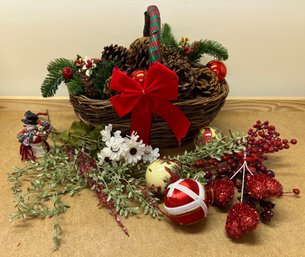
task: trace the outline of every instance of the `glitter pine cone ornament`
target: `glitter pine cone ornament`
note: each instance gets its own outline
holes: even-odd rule
[[[259,200],[265,198],[274,197],[278,197],[283,195],[283,190],[282,186],[276,179],[271,177],[264,174],[253,174],[252,176],[248,176],[248,178],[246,184],[249,195],[255,199]]]
[[[232,181],[227,178],[223,178],[218,180],[214,180],[208,184],[206,188],[211,191],[211,195],[212,197],[211,201],[213,205],[215,205],[219,207],[224,207],[228,206],[231,202],[233,198],[234,194],[234,185]]]
[[[233,205],[228,214],[227,217],[225,228],[226,232],[229,237],[234,239],[238,239],[242,237],[247,233],[255,230],[259,222],[259,217],[257,211],[249,206],[249,205],[242,203],[238,203]]]

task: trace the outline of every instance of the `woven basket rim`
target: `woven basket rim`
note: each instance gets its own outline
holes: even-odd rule
[[[180,100],[178,99],[172,102],[175,105],[181,106],[184,105],[195,105],[199,103],[203,103],[208,104],[224,97],[226,97],[229,91],[229,87],[226,81],[225,80],[220,84],[221,90],[217,95],[205,97],[206,96],[199,97],[192,99],[182,99]],[[90,105],[91,107],[95,106],[95,107],[99,106],[104,108],[111,107],[113,106],[109,100],[109,99],[104,100],[100,99],[91,99],[84,95],[70,95],[70,98],[74,98],[78,100],[77,101],[82,103],[83,104]]]

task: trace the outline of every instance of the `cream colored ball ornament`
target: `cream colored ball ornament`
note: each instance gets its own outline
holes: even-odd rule
[[[166,169],[166,167],[170,169],[173,173],[179,168],[177,164],[173,162],[166,160],[158,159],[149,165],[147,168],[145,177],[147,186],[151,187],[152,186],[157,187],[155,188],[160,188],[160,192],[163,193],[170,182],[172,175]]]

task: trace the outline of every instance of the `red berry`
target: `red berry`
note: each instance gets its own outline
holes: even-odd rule
[[[205,172],[205,176],[203,176],[207,179],[211,179],[212,177],[212,172],[210,170],[206,170]]]
[[[293,193],[296,195],[299,195],[300,193],[300,189],[295,189],[297,188],[293,189]]]
[[[64,79],[71,79],[73,75],[73,69],[69,67],[64,67],[62,70],[62,75]]]
[[[285,144],[284,147],[285,149],[289,149],[290,146],[287,144]]]
[[[264,211],[260,214],[261,221],[262,219],[262,222],[266,223],[271,221],[271,220],[274,215],[274,213],[272,209],[268,209]]]
[[[269,128],[269,130],[274,131],[275,129],[276,128],[272,125],[270,125]]]
[[[288,142],[288,140],[287,139],[283,139],[282,142],[283,144],[287,144]]]
[[[297,140],[295,139],[291,139],[290,143],[294,145],[295,144],[297,144]]]

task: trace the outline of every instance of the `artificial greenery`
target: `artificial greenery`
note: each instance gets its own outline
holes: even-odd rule
[[[78,95],[83,93],[84,92],[84,88],[82,82],[81,75],[78,73],[74,73],[72,78],[71,79],[66,81],[66,86],[67,84],[68,91],[70,95]]]
[[[48,154],[35,163],[28,162],[24,168],[15,168],[9,175],[9,181],[13,183],[12,190],[16,199],[16,213],[12,214],[11,220],[19,219],[53,217],[55,218],[53,229],[53,241],[56,250],[59,246],[62,230],[59,220],[61,215],[70,207],[61,199],[67,196],[73,196],[85,188],[91,189],[98,198],[100,206],[105,206],[125,233],[130,235],[118,216],[127,217],[141,213],[148,214],[159,220],[164,213],[159,207],[159,199],[155,193],[157,188],[146,186],[145,175],[148,163],[140,162],[134,165],[121,161],[115,164],[109,163],[99,164],[97,153],[106,145],[101,139],[100,131],[105,127],[101,126],[93,128],[81,122],[73,122],[69,130],[61,133],[53,129],[52,134],[53,146]],[[224,139],[219,135],[220,140],[212,140],[203,145],[199,145],[193,150],[178,156],[164,158],[167,160],[175,162],[181,167],[175,171],[181,178],[192,178],[206,184],[204,173],[194,165],[195,161],[209,159],[220,160],[223,155],[243,150],[244,137],[237,135]]]
[[[172,33],[171,28],[169,24],[166,23],[162,25],[161,34],[161,42],[166,46],[176,48],[178,47],[178,43],[173,34]]]
[[[178,42],[175,38],[169,25],[165,23],[162,27],[161,36],[161,43],[167,47],[173,48],[181,53],[186,55],[191,62],[199,62],[201,58],[206,54],[211,56],[220,60],[224,60],[228,59],[228,54],[227,49],[223,47],[220,43],[215,41],[206,39],[204,40],[195,41],[191,44],[185,44],[185,42]],[[186,47],[188,51],[184,51]]]
[[[57,90],[59,85],[64,81],[64,79],[62,75],[62,69],[66,67],[72,68],[75,74],[76,70],[76,67],[73,62],[73,61],[63,58],[59,58],[49,63],[48,68],[47,66],[48,73],[42,84],[41,88],[41,92],[43,97],[49,97],[54,96]]]
[[[93,87],[94,89],[101,94],[103,100],[105,98],[103,90],[106,80],[111,76],[113,69],[115,66],[119,66],[119,64],[113,61],[109,60],[105,60],[101,62],[99,62],[98,61],[97,66],[93,71],[92,77]]]

